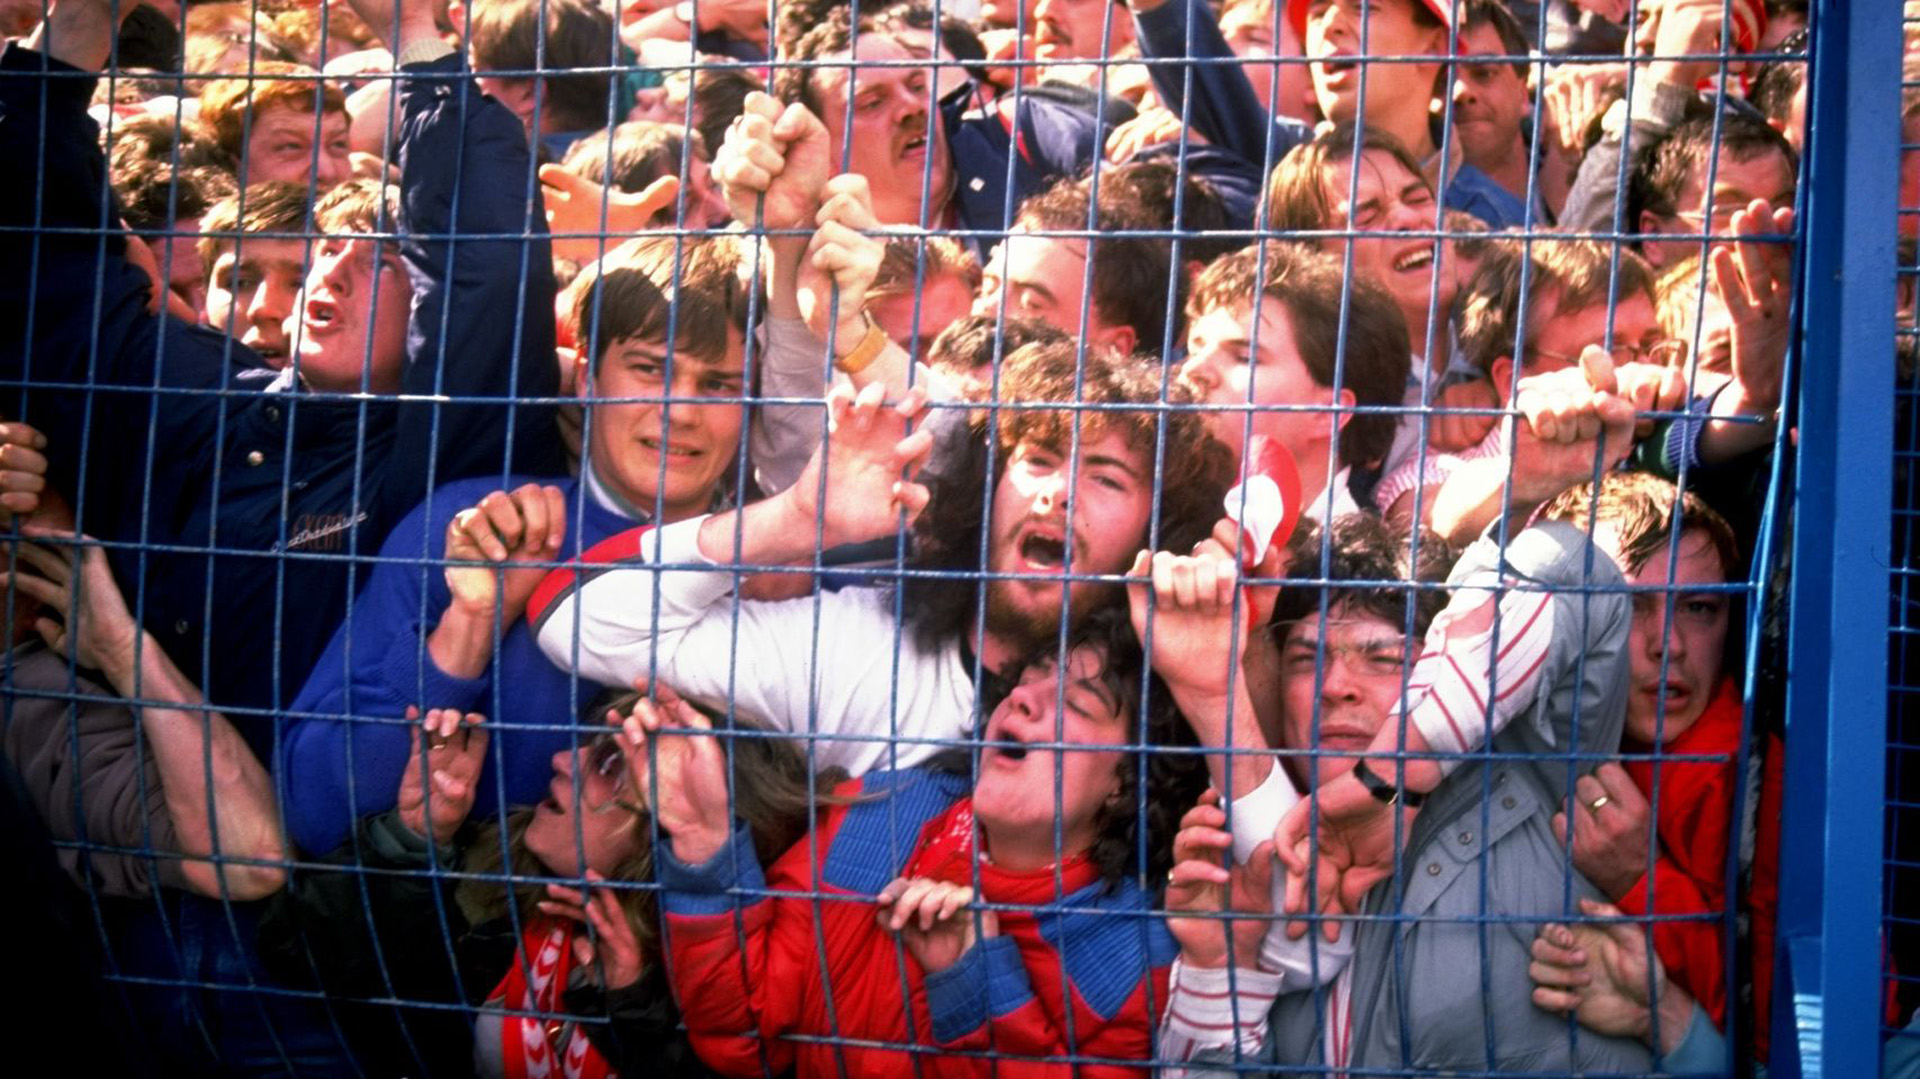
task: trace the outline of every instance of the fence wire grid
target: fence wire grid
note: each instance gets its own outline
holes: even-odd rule
[[[1912,658],[1920,111],[1920,6],[1831,0],[470,0],[0,0],[0,514],[5,523],[4,840],[19,930],[10,1014],[82,1073],[407,1076],[1920,1075]]]

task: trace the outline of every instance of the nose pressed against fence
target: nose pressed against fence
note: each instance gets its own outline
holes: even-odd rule
[[[1911,205],[1920,101],[1920,4],[1795,0],[778,0],[46,1],[0,22],[0,503],[9,635],[0,728],[20,925],[15,1015],[89,1073],[547,1076],[1920,1075],[1912,643],[1909,469],[1919,426]]]

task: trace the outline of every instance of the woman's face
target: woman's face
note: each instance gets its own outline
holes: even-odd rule
[[[527,848],[551,873],[563,877],[579,877],[587,868],[612,879],[619,867],[639,854],[646,837],[638,793],[632,792],[623,751],[611,732],[579,747],[558,752],[552,758],[553,776],[549,797],[536,807],[523,838]]]
[[[1118,794],[1130,721],[1122,702],[1103,676],[1105,659],[1099,648],[1081,647],[1071,653],[1064,678],[1053,662],[1029,667],[1014,690],[988,720],[973,801],[975,814],[981,825],[990,857],[998,864],[1015,871],[1035,869],[1086,851],[1094,843],[1099,810]],[[1055,845],[1056,818],[1059,822],[1060,846]],[[1034,748],[1049,743],[1073,748]]]

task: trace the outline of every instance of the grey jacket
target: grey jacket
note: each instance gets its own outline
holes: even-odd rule
[[[1350,969],[1352,1069],[1634,1073],[1650,1067],[1650,1052],[1638,1043],[1598,1037],[1533,1006],[1527,970],[1530,945],[1541,922],[1577,912],[1576,898],[1599,893],[1571,867],[1549,824],[1575,777],[1618,748],[1628,689],[1626,642],[1631,613],[1630,595],[1615,590],[1624,584],[1615,565],[1571,525],[1541,524],[1511,538],[1503,571],[1508,578],[1563,590],[1555,596],[1554,638],[1536,700],[1493,738],[1489,754],[1461,765],[1428,798],[1410,830],[1400,873],[1367,896]],[[1328,989],[1281,996],[1272,1009],[1267,1062],[1322,1068]],[[1472,546],[1456,565],[1450,584],[1501,564],[1499,545],[1489,536]]]

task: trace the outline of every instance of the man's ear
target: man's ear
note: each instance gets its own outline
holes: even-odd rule
[[[583,350],[576,350],[574,359],[573,380],[575,395],[583,400],[590,400],[593,395],[592,380],[592,366],[589,354]]]
[[[1502,355],[1494,359],[1488,370],[1497,399],[1504,403],[1511,394],[1513,387],[1512,381],[1514,369],[1514,361],[1510,355]]]
[[[454,34],[464,41],[467,33],[467,8],[465,3],[460,0],[450,0],[446,7],[448,22]]]
[[[1338,405],[1339,411],[1334,414],[1336,418],[1336,432],[1342,429],[1353,417],[1352,409],[1357,405],[1357,397],[1351,389],[1342,387],[1334,396],[1334,403]]]
[[[1655,237],[1663,236],[1666,231],[1662,217],[1652,211],[1643,209],[1639,214],[1638,230],[1645,238],[1640,241],[1640,252],[1649,264],[1657,268],[1664,262],[1664,256]]]
[[[1095,343],[1103,344],[1113,349],[1121,356],[1131,355],[1139,345],[1138,336],[1133,327],[1125,325],[1111,326],[1101,333]]]

